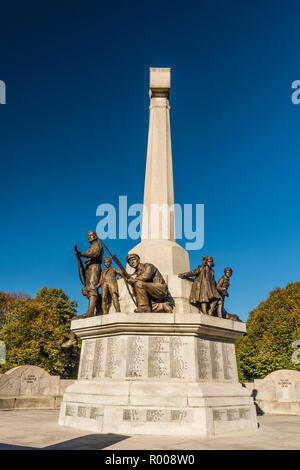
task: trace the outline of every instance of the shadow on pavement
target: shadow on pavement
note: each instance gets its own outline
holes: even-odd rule
[[[113,434],[92,434],[61,442],[49,446],[43,447],[33,447],[17,445],[10,444],[0,443],[0,450],[100,450],[109,446],[116,443],[129,438],[129,436],[125,436]]]
[[[59,443],[49,446],[43,448],[43,450],[65,450],[69,449],[76,450],[99,450],[121,441],[129,438],[128,436],[124,436],[113,434],[92,434]]]
[[[33,447],[17,445],[10,444],[0,443],[0,451],[5,450],[35,450],[38,448]]]

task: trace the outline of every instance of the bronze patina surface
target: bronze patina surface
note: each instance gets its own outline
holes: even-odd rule
[[[101,274],[99,285],[99,288],[101,285],[102,305],[102,310],[103,314],[108,314],[108,306],[112,301],[116,312],[120,312],[119,295],[117,280],[117,276],[122,276],[122,272],[118,269],[111,266],[112,262],[111,257],[105,257],[103,261],[105,266]]]
[[[127,261],[130,267],[134,268],[134,272],[128,280],[128,283],[133,286],[134,293],[136,298],[137,306],[134,312],[149,312],[153,311],[158,312],[172,312],[173,307],[172,304],[172,300],[166,283],[163,277],[157,268],[152,263],[141,263],[139,255],[131,253],[127,257]]]

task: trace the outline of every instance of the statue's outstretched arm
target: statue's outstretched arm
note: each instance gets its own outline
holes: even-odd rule
[[[185,278],[190,278],[198,275],[199,273],[199,267],[194,270],[189,272],[181,273],[178,274],[179,277],[184,279]]]

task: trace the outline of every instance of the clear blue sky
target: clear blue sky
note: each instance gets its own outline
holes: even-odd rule
[[[172,67],[171,116],[175,194],[176,203],[205,203],[205,244],[203,250],[190,252],[191,266],[197,266],[205,253],[214,256],[216,276],[221,276],[224,266],[231,265],[234,271],[227,308],[244,319],[274,288],[299,279],[299,201],[300,107],[291,103],[291,82],[300,78],[299,48],[300,38],[299,18],[300,6],[298,1],[175,1],[71,1],[18,2],[1,4],[1,49],[0,78],[7,84],[7,105],[0,105],[1,198],[0,263],[0,291],[23,291],[33,295],[43,286],[63,288],[68,295],[79,302],[79,313],[84,312],[88,304],[81,294],[73,248],[74,241],[82,251],[87,248],[87,231],[97,226],[96,207],[103,202],[117,203],[119,195],[128,195],[129,203],[142,202],[147,140],[149,67]],[[122,260],[135,241],[111,240],[110,245]]]

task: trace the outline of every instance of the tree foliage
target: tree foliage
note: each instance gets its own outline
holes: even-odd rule
[[[247,323],[247,335],[239,339],[236,343],[236,348],[239,377],[241,382],[250,381],[256,378],[263,378],[268,374],[279,369],[289,369],[300,370],[300,365],[297,365],[292,362],[292,354],[296,351],[292,347],[293,342],[300,339],[300,282],[289,283],[284,289],[276,288],[271,292],[268,299],[260,303],[258,307],[250,313]]]
[[[32,300],[27,294],[11,294],[0,292],[0,340],[4,341],[6,346],[6,364],[0,364],[0,374],[16,366],[25,365],[33,365],[41,367],[52,375],[59,375],[63,378],[75,378],[79,360],[80,346],[65,350],[61,348],[62,343],[70,337],[70,320],[75,314],[77,305],[76,301],[70,301],[69,297],[60,289],[43,287]]]

